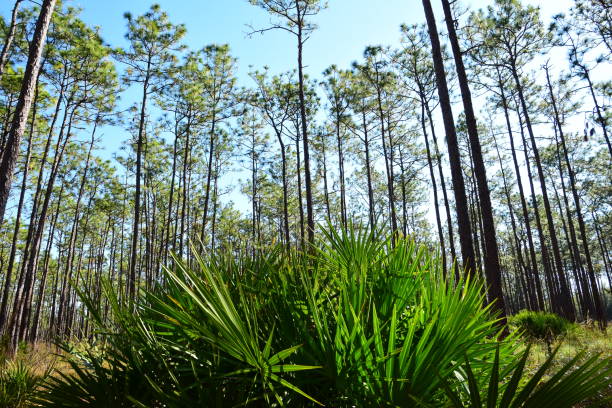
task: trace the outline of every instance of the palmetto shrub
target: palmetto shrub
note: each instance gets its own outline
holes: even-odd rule
[[[36,371],[35,367],[29,359],[31,357],[28,353],[27,347],[21,345],[15,353],[11,352],[8,343],[8,337],[0,338],[0,408],[23,408],[31,406],[31,400],[37,388],[51,372],[51,365],[43,370]]]
[[[572,323],[557,314],[538,311],[533,311],[523,310],[511,317],[510,322],[529,339],[546,341],[548,344],[557,337],[564,335],[574,327]]]
[[[513,335],[500,339],[501,328],[484,301],[482,283],[463,280],[455,282],[442,276],[439,259],[428,250],[407,239],[397,239],[393,244],[378,233],[354,227],[345,232],[326,228],[323,239],[306,254],[286,253],[280,248],[265,250],[255,256],[199,255],[196,250],[189,261],[175,259],[172,268],[165,271],[165,282],[152,292],[141,292],[134,305],[122,305],[108,283],[105,292],[112,310],[112,320],[105,321],[98,306],[81,294],[98,326],[98,337],[103,353],[89,356],[87,365],[82,364],[83,358],[71,360],[72,373],[50,378],[39,398],[41,407],[185,407],[286,406],[373,407],[462,406],[481,393],[504,392],[506,380],[521,393],[522,404],[537,392],[524,383],[517,338]],[[549,381],[565,381],[564,386],[587,383],[592,391],[605,386],[610,369],[592,360],[571,372],[582,374],[582,383],[562,373]],[[542,386],[539,377],[534,385]]]

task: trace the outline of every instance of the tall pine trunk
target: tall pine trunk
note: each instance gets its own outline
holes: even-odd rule
[[[12,274],[14,267],[17,248],[17,244],[21,222],[21,215],[24,205],[25,195],[27,188],[27,178],[28,178],[34,132],[36,119],[38,92],[38,87],[36,91],[33,104],[34,108],[32,116],[27,147],[19,199],[16,216],[9,258],[0,307],[0,333],[3,332],[7,314],[8,300],[11,284]]]
[[[511,151],[515,175],[519,192],[519,196],[521,203],[522,212],[528,243],[531,262],[531,280],[535,281],[538,305],[538,310],[544,310],[544,299],[539,274],[538,262],[535,249],[530,221],[528,208],[524,192],[520,169],[517,158],[513,132],[510,120],[508,102],[505,93],[504,86],[498,66],[496,68],[498,79],[498,85],[500,92],[501,99]]]
[[[29,113],[33,100],[38,74],[41,64],[41,56],[46,40],[47,33],[54,9],[56,0],[43,0],[40,13],[38,18],[28,54],[28,58],[21,86],[20,95],[15,110],[13,119],[0,164],[0,226],[3,222],[6,207],[9,197],[14,170],[19,152],[21,138],[25,130]]]
[[[558,111],[556,100],[551,84],[548,67],[545,67],[545,70],[551,103],[553,108],[554,115],[558,130],[566,166],[568,171],[573,199],[577,217],[582,244],[587,266],[587,271],[589,278],[590,288],[593,298],[592,300],[595,306],[596,317],[601,328],[604,329],[607,323],[604,313],[602,301],[598,289],[589,246],[586,228],[581,208],[580,199],[577,192],[576,183],[574,172],[570,162],[559,112]],[[571,223],[571,219],[567,220]]]
[[[436,77],[436,81],[446,136],[456,208],[457,222],[462,255],[463,265],[468,275],[474,274],[476,269],[472,231],[468,210],[468,205],[461,165],[460,153],[446,78],[442,53],[435,19],[430,0],[422,0],[425,13],[432,50],[432,55]]]
[[[306,199],[307,221],[307,228],[308,242],[311,246],[314,242],[315,225],[314,222],[314,212],[312,190],[312,181],[310,167],[309,140],[304,87],[303,61],[302,60],[304,40],[302,36],[304,14],[301,9],[299,0],[295,1],[298,18],[297,26],[298,56],[298,89],[300,110],[300,119],[302,136],[304,159],[305,191]]]
[[[425,141],[427,160],[431,179],[434,198],[434,206],[439,238],[440,243],[443,273],[445,278],[447,274],[447,266],[445,250],[444,235],[443,233],[440,215],[437,186],[433,165],[431,151],[425,121],[425,109],[423,100],[421,97],[421,114],[420,118],[422,130]]]
[[[138,130],[136,152],[136,167],[135,182],[134,205],[134,213],[132,237],[128,284],[128,296],[131,303],[134,300],[136,292],[137,266],[140,221],[141,203],[141,193],[142,153],[145,134],[146,118],[146,106],[149,89],[148,88],[150,79],[151,63],[151,58],[147,61],[146,75],[142,90],[142,97]]]
[[[511,65],[511,72],[514,79],[518,94],[519,101],[522,107],[525,123],[531,143],[531,146],[535,161],[540,185],[549,234],[551,242],[556,273],[556,277],[559,281],[560,297],[560,302],[564,316],[570,320],[575,320],[575,311],[569,288],[562,265],[558,241],[547,191],[545,178],[537,145],[523,91],[523,86],[521,82],[514,62],[512,60]]]
[[[442,0],[443,8],[450,42],[453,54],[461,92],[469,139],[469,143],[474,167],[473,171],[476,181],[482,221],[482,237],[486,254],[484,261],[484,268],[488,286],[489,298],[495,300],[494,308],[498,311],[502,324],[505,323],[505,310],[501,278],[499,255],[492,207],[485,166],[481,148],[468,80],[463,61],[462,54],[455,29],[455,24],[450,5],[448,0]]]

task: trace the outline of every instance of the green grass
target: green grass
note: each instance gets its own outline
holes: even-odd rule
[[[582,353],[587,357],[597,356],[601,359],[607,361],[608,367],[612,366],[612,341],[608,332],[603,332],[593,324],[575,324],[564,336],[556,338],[552,342],[551,347],[558,350],[557,357],[554,361],[551,370],[556,370],[569,361],[578,353]],[[531,355],[527,363],[528,371],[535,372],[540,365],[547,359],[549,354],[546,342],[542,341],[533,342]],[[603,401],[612,401],[612,382],[609,381],[607,385],[601,389],[591,397],[579,404],[580,407],[588,407],[597,406]]]
[[[0,351],[0,408],[23,408],[32,406],[33,399],[41,384],[49,376],[53,369],[55,359],[50,351],[49,347],[43,346],[33,347],[21,344],[17,351],[10,354],[7,347],[2,347]]]

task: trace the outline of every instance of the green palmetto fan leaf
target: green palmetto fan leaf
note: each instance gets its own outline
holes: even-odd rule
[[[548,378],[544,379],[545,374],[549,371],[558,350],[557,348],[530,378],[523,382],[521,381],[525,375],[524,368],[530,352],[529,345],[519,361],[513,369],[510,379],[503,387],[499,387],[500,381],[500,363],[499,352],[496,352],[494,364],[489,374],[489,386],[485,389],[479,386],[475,379],[473,371],[467,360],[464,367],[468,380],[468,393],[467,398],[452,388],[450,381],[445,381],[443,385],[445,392],[454,408],[479,408],[483,407],[492,408],[570,408],[592,396],[611,384],[612,364],[609,358],[603,358],[599,355],[593,356],[585,361],[581,362],[583,355],[579,354],[566,363]],[[611,399],[599,401],[603,407]],[[481,402],[486,400],[486,406]]]
[[[335,387],[343,387],[344,393],[360,395],[360,404],[365,399],[370,400],[372,405],[417,406],[433,404],[440,386],[439,375],[440,368],[449,376],[468,350],[476,358],[492,354],[495,349],[486,343],[486,338],[495,338],[498,330],[488,308],[483,307],[484,300],[480,284],[461,281],[456,286],[443,280],[438,260],[422,248],[407,240],[398,240],[392,246],[389,240],[382,240],[369,231],[352,227],[345,231],[323,230],[327,242],[320,250],[328,273],[334,275],[333,314],[331,322],[317,317],[314,321],[321,338],[328,340],[319,344],[318,354]],[[306,285],[309,299],[317,299],[316,285]],[[318,303],[312,300],[309,309],[320,315]]]
[[[259,381],[265,390],[272,391],[274,397],[282,405],[282,400],[274,387],[274,383],[289,389],[318,404],[319,402],[278,374],[318,369],[320,367],[311,365],[287,364],[282,363],[299,349],[300,345],[291,346],[271,355],[274,327],[270,332],[262,350],[257,327],[257,321],[255,312],[256,306],[252,304],[241,289],[238,293],[239,303],[235,302],[226,282],[222,279],[222,274],[200,256],[195,254],[195,259],[198,266],[198,273],[179,259],[175,259],[176,270],[166,270],[166,275],[189,299],[199,313],[206,318],[206,325],[190,317],[174,300],[167,302],[159,299],[150,308],[164,310],[164,317],[176,324],[186,326],[196,341],[199,337],[212,345],[242,367],[227,373],[220,373],[218,377],[228,377],[247,376],[252,381]]]

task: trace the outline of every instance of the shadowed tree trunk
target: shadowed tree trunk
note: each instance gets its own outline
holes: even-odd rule
[[[436,77],[436,81],[446,134],[453,188],[455,196],[456,211],[459,236],[461,248],[463,265],[469,276],[476,272],[474,247],[468,209],[468,205],[461,165],[458,143],[444,67],[444,63],[434,15],[430,0],[422,0],[425,12],[432,49],[432,55]]]
[[[488,288],[489,298],[495,300],[495,308],[502,319],[501,324],[505,324],[505,310],[501,278],[499,255],[493,212],[483,156],[477,129],[477,124],[472,103],[471,93],[459,43],[457,38],[454,21],[450,5],[448,0],[442,0],[443,8],[450,42],[453,54],[461,92],[469,139],[469,143],[472,156],[474,174],[478,191],[480,214],[482,218],[482,237],[486,254],[484,261],[484,267]]]

